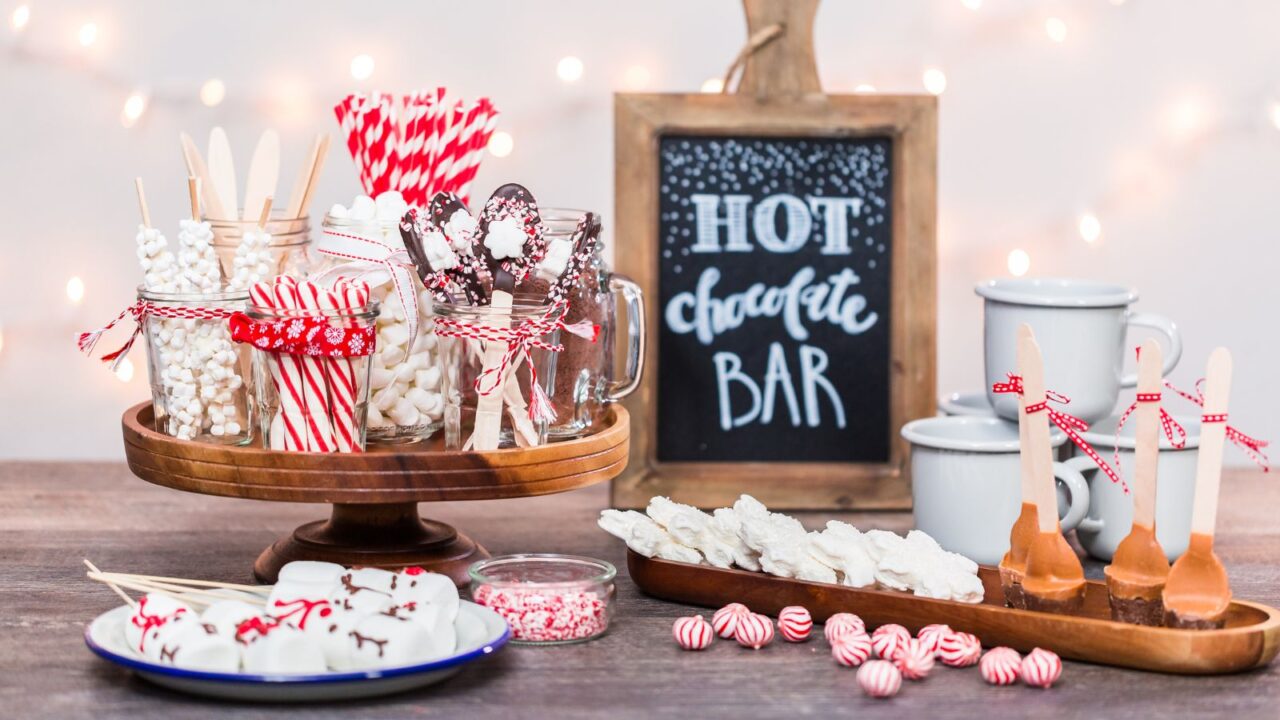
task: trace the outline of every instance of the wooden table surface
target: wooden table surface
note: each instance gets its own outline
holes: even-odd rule
[[[798,646],[778,642],[755,653],[721,641],[704,653],[682,653],[669,638],[674,618],[701,611],[643,597],[626,576],[623,545],[595,527],[596,515],[608,500],[604,486],[544,498],[422,506],[425,514],[458,524],[495,554],[528,551],[566,552],[604,558],[620,566],[617,612],[610,634],[594,642],[555,648],[508,647],[442,685],[380,700],[303,707],[221,704],[156,688],[89,653],[81,638],[86,622],[119,603],[108,590],[83,578],[82,556],[106,569],[249,582],[252,562],[261,549],[300,523],[326,514],[321,506],[290,505],[198,496],[152,486],[133,477],[123,464],[0,463],[0,718],[258,718],[292,714],[306,718],[401,717],[764,717],[829,716],[958,718],[1008,716],[1109,718],[1130,717],[1280,717],[1280,666],[1235,676],[1188,678],[1067,662],[1062,682],[1050,691],[985,686],[976,667],[957,671],[939,665],[924,683],[907,683],[895,700],[873,701],[860,694],[853,672],[834,665],[821,638]],[[1237,470],[1224,479],[1217,549],[1230,573],[1237,597],[1280,605],[1280,477]],[[904,531],[910,527],[909,514],[811,514],[799,514],[808,526],[836,516],[860,526]],[[1101,566],[1089,563],[1089,575],[1100,577]]]

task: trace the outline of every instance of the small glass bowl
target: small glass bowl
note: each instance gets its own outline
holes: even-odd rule
[[[474,602],[494,610],[506,620],[511,629],[513,642],[531,645],[555,645],[582,642],[601,636],[607,631],[614,606],[616,569],[611,563],[586,557],[556,554],[516,554],[496,557],[473,564],[469,570],[471,595]]]

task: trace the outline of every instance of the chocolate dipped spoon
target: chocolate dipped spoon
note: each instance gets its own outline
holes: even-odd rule
[[[459,264],[448,272],[471,305],[483,305],[488,303],[487,292],[481,280],[483,264],[476,254],[474,243],[478,225],[463,201],[452,193],[441,192],[433,196],[428,205],[425,219],[427,227],[433,227],[443,235],[458,257]]]
[[[1019,419],[1026,423],[1026,443],[1021,452],[1030,454],[1037,519],[1037,530],[1028,547],[1025,573],[1022,580],[1022,592],[1027,610],[1060,613],[1076,613],[1082,608],[1086,585],[1080,560],[1062,535],[1058,517],[1055,479],[1053,474],[1048,412],[1044,385],[1042,356],[1029,326],[1025,324],[1019,328],[1017,352],[1019,368],[1023,378],[1025,416]]]
[[[1133,498],[1134,507],[1131,531],[1120,543],[1109,566],[1105,568],[1112,618],[1122,622],[1153,626],[1163,625],[1163,608],[1161,597],[1169,571],[1167,558],[1155,534],[1155,513],[1162,377],[1161,372],[1162,360],[1159,344],[1149,339],[1142,344],[1138,360],[1137,405],[1135,411],[1135,448]]]
[[[424,287],[430,291],[436,300],[454,302],[454,296],[447,290],[451,279],[447,271],[458,264],[458,260],[439,231],[429,226],[426,231],[439,236],[424,240],[423,224],[416,208],[410,208],[401,218],[399,228],[404,246]],[[427,242],[433,242],[435,253],[428,253]],[[445,253],[441,253],[439,243],[443,243]],[[448,256],[452,256],[452,265],[445,267],[449,262]],[[436,263],[431,262],[434,255]]]
[[[545,250],[545,231],[534,199],[527,189],[517,184],[507,184],[497,189],[486,203],[482,211],[474,245],[476,255],[484,257],[491,278],[490,311],[485,323],[488,327],[506,329],[510,327],[510,314],[516,285],[542,257]],[[502,410],[508,377],[497,378],[495,387],[502,387],[504,392],[483,394],[478,397],[473,434],[463,448],[483,451],[497,449],[500,439]],[[497,372],[509,348],[506,342],[490,341],[485,348],[481,373]],[[508,366],[504,373],[513,373],[514,367]]]
[[[1213,551],[1213,541],[1226,430],[1226,421],[1232,366],[1231,356],[1225,348],[1218,348],[1210,356],[1207,370],[1191,528],[1189,548],[1172,566],[1162,595],[1166,625],[1179,628],[1208,629],[1223,627],[1231,598],[1229,582],[1225,569]]]
[[[1010,531],[1009,549],[1000,562],[999,569],[1003,593],[1007,604],[1014,608],[1025,609],[1026,604],[1021,584],[1025,575],[1028,550],[1037,531],[1037,512],[1035,498],[1034,473],[1026,430],[1030,424],[1027,418],[1025,393],[1018,394],[1019,423],[1018,421],[1021,471],[1021,510]],[[1019,355],[1019,373],[1023,372],[1022,359]],[[1019,328],[1019,338],[1024,327],[1029,333],[1029,326],[1024,325]]]

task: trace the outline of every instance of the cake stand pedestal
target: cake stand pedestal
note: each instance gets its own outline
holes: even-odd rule
[[[132,472],[147,482],[189,492],[268,501],[325,503],[332,505],[330,518],[304,524],[263,551],[254,564],[254,575],[260,582],[273,583],[282,565],[293,560],[320,560],[351,566],[394,568],[416,565],[451,576],[458,585],[466,585],[469,564],[489,556],[482,546],[446,523],[420,517],[417,503],[526,497],[566,491],[602,482],[620,474],[626,466],[629,448],[629,416],[624,408],[614,404],[600,431],[586,437],[533,448],[470,452],[444,450],[439,438],[407,445],[372,446],[370,452],[350,454],[297,453],[181,441],[155,431],[151,403],[145,402],[126,410],[122,422],[127,461]]]

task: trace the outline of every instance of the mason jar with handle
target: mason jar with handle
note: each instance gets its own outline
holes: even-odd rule
[[[561,440],[584,436],[598,430],[609,405],[624,398],[636,389],[642,376],[645,353],[645,316],[642,290],[631,279],[610,269],[604,259],[601,245],[597,243],[595,254],[584,270],[573,293],[568,296],[569,308],[566,321],[588,320],[600,328],[595,341],[565,333],[561,339],[564,349],[556,359],[551,401],[556,417],[546,431],[551,440]],[[548,239],[571,236],[586,211],[558,208],[543,208],[541,212]],[[549,286],[548,281],[531,277],[524,285],[534,295],[545,295]],[[617,352],[621,333],[625,333],[625,361],[619,370]]]

